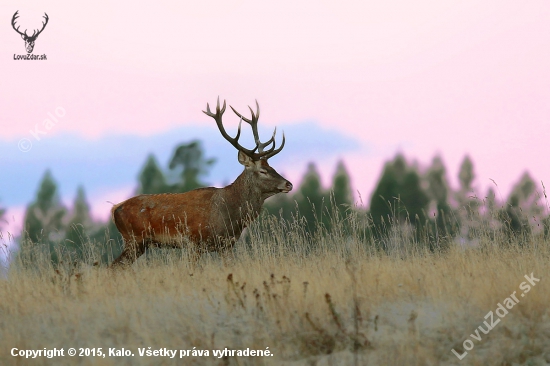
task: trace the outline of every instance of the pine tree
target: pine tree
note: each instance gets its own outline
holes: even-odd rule
[[[164,174],[160,168],[154,155],[150,154],[140,174],[139,179],[140,184],[138,191],[141,194],[154,194],[163,193],[167,192],[168,188]]]
[[[474,167],[473,163],[470,157],[466,155],[463,160],[460,167],[459,172],[459,177],[460,189],[464,192],[468,192],[472,190],[472,184],[475,178]]]
[[[539,196],[536,190],[536,184],[527,171],[521,177],[519,181],[513,188],[507,201],[503,214],[503,218],[507,227],[510,231],[511,235],[517,236],[531,233],[532,228],[529,223],[529,219],[533,217],[540,219],[543,212],[542,206],[538,205]]]
[[[397,175],[393,162],[387,162],[385,165],[381,176],[371,198],[369,207],[373,222],[377,226],[384,224],[391,224],[392,218],[395,216],[392,211],[393,211],[394,204],[399,195],[398,191],[400,190],[399,184],[398,180],[402,178]]]
[[[443,236],[450,238],[454,236],[456,229],[456,225],[452,219],[453,213],[450,205],[448,201],[449,189],[449,185],[446,176],[446,169],[440,156],[435,156],[432,161],[432,163],[426,174],[426,179],[428,183],[428,194],[435,203],[436,211],[436,221],[437,229],[436,234],[437,240]]]
[[[332,199],[336,205],[336,207],[340,214],[343,215],[350,208],[353,203],[352,189],[351,188],[350,177],[346,168],[342,160],[337,163],[336,173],[333,178],[332,191],[333,197]]]
[[[211,166],[217,161],[213,158],[208,159],[204,158],[204,153],[200,141],[195,140],[187,144],[180,144],[175,150],[169,165],[170,170],[174,170],[180,167],[181,171],[180,175],[181,181],[171,189],[175,192],[186,192],[197,188],[204,187],[206,184],[202,182],[201,177],[207,175]]]
[[[448,199],[448,195],[449,185],[446,176],[446,170],[442,160],[440,156],[435,156],[432,161],[431,165],[427,171],[426,176],[428,183],[429,187],[428,191],[430,196],[435,202],[440,203],[447,203]]]
[[[406,174],[403,180],[400,195],[402,203],[404,204],[404,208],[408,211],[410,221],[414,224],[421,224],[427,220],[426,213],[428,208],[429,200],[428,196],[421,187],[421,180],[419,174],[415,169],[411,169]]]
[[[29,240],[35,243],[53,243],[62,237],[63,224],[62,220],[66,210],[61,203],[60,199],[57,192],[57,186],[49,169],[45,173],[40,184],[35,201],[28,206],[26,213],[24,222],[23,241]]]
[[[84,188],[79,185],[77,192],[77,194],[74,201],[72,215],[69,222],[65,239],[66,246],[75,250],[78,256],[82,258],[82,248],[84,244],[88,243],[90,231],[92,229],[93,223],[90,213],[90,207],[86,199]]]
[[[485,209],[481,216],[483,221],[481,225],[484,228],[495,228],[502,227],[503,217],[502,211],[497,206],[498,204],[495,191],[494,191],[493,187],[489,187],[485,195],[483,204]],[[489,236],[493,238],[496,231],[493,230],[489,231]]]
[[[485,198],[487,211],[488,214],[494,214],[497,206],[496,195],[495,190],[491,187],[489,187]]]
[[[402,224],[409,220],[411,224],[423,224],[427,218],[425,214],[427,210],[429,202],[429,198],[422,188],[420,177],[417,171],[414,167],[410,167],[403,156],[399,153],[392,162],[386,163],[381,177],[372,195],[370,205],[370,211],[375,225],[380,226],[383,221],[386,225],[398,223]]]
[[[324,218],[322,217],[326,214],[324,211],[325,201],[326,195],[322,188],[321,179],[316,166],[314,162],[309,163],[304,177],[296,195],[296,200],[300,214],[308,221],[308,231],[313,232],[318,224],[324,223]]]
[[[458,176],[459,180],[459,190],[454,194],[458,208],[458,217],[460,221],[460,236],[469,240],[473,240],[475,236],[475,232],[481,225],[479,213],[480,202],[477,197],[473,183],[475,179],[474,164],[468,155],[466,155],[463,160],[460,167]]]
[[[455,196],[459,207],[466,209],[467,215],[469,220],[473,219],[475,214],[479,208],[479,201],[475,199],[476,195],[473,185],[474,179],[475,181],[474,165],[472,161],[468,155],[466,155],[463,160],[460,167],[458,176],[460,185],[459,190]]]

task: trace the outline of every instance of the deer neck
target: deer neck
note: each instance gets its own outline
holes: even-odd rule
[[[225,200],[229,205],[237,209],[240,209],[242,213],[248,214],[254,217],[258,215],[265,199],[257,183],[253,179],[253,175],[245,170],[239,176],[232,184],[226,187]]]

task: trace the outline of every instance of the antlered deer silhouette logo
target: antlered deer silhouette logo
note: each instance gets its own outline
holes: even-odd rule
[[[41,30],[34,30],[32,35],[30,37],[27,33],[27,29],[23,33],[19,31],[19,25],[16,29],[16,20],[19,16],[17,10],[12,18],[12,26],[16,32],[20,34],[25,43],[26,50],[29,54],[33,52],[34,47],[36,39],[38,36],[44,29],[47,24],[49,19],[48,14],[44,13],[45,22],[42,22],[43,25]]]

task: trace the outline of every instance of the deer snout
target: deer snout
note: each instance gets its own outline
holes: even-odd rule
[[[281,188],[281,192],[283,193],[287,193],[291,191],[293,187],[292,183],[291,183],[288,181],[286,181],[283,188]]]

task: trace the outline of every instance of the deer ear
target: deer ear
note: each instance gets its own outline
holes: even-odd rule
[[[238,153],[238,159],[239,163],[243,165],[247,168],[252,167],[254,164],[254,160],[253,162],[252,158],[240,151]]]
[[[24,41],[25,39],[25,34],[21,34],[21,37]]]

